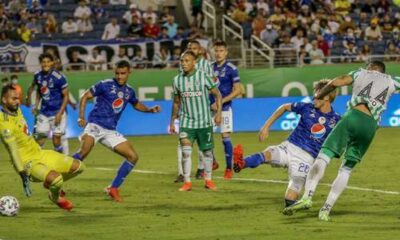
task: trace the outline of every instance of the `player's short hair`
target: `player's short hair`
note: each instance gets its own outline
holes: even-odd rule
[[[380,72],[385,74],[386,68],[385,64],[381,61],[377,60],[372,60],[374,61],[369,62],[367,66],[367,68],[371,68],[370,67],[374,68]]]
[[[2,87],[1,95],[1,98],[3,98],[8,92],[12,90],[16,90],[16,89],[12,84],[8,84]]]
[[[331,80],[329,79],[322,79],[317,82],[317,83],[314,87],[314,91],[316,92],[320,90],[326,86]],[[337,95],[337,89],[335,89],[335,90],[328,94],[329,98],[329,101],[332,103],[335,99]]]
[[[196,44],[200,46],[200,42],[196,40],[190,40],[188,44],[188,45],[191,44]]]
[[[195,60],[196,58],[196,56],[193,51],[189,50],[184,51],[181,55],[181,57],[182,57],[186,55],[191,55]]]
[[[52,54],[48,53],[42,53],[41,55],[40,53],[39,60],[41,63],[43,59],[47,58],[51,60],[52,61],[54,61],[54,58]]]
[[[131,68],[131,66],[129,62],[125,60],[121,60],[119,61],[115,64],[116,69],[117,68],[125,68],[125,67],[129,69]]]
[[[221,40],[218,40],[214,42],[213,46],[216,47],[223,47],[227,48],[227,45],[225,41]]]

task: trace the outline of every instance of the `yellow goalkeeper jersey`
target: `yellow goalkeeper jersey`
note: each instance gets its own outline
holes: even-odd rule
[[[28,162],[35,159],[39,159],[41,155],[41,149],[39,145],[38,145],[29,131],[26,121],[20,109],[18,109],[17,115],[12,115],[5,112],[1,108],[0,115],[0,134],[2,139],[8,147],[16,145],[16,151],[19,156],[22,163],[24,165]]]

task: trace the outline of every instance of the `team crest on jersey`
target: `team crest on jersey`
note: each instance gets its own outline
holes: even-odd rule
[[[121,92],[118,92],[117,96],[119,97],[117,98],[123,98],[124,95],[123,92],[119,91]]]
[[[322,138],[325,134],[326,133],[326,129],[324,125],[320,123],[315,123],[311,128],[311,132],[314,138],[318,139]]]
[[[324,117],[320,117],[318,120],[319,123],[323,125],[324,124],[326,123],[326,118]]]
[[[123,98],[118,98],[112,103],[112,107],[114,111],[114,113],[118,113],[122,111],[124,105],[124,101]]]

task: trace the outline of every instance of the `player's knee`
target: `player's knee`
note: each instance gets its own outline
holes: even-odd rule
[[[190,146],[182,146],[182,157],[184,161],[185,161],[189,159],[190,159],[192,151],[192,147]],[[199,152],[200,154],[200,151]]]
[[[139,159],[138,155],[135,152],[131,151],[127,153],[126,156],[125,156],[128,161],[132,163],[136,163]]]
[[[213,159],[213,154],[212,150],[204,150],[206,151],[202,151],[205,158],[209,159]]]
[[[62,186],[63,182],[63,177],[58,173],[53,171],[48,174],[44,183],[44,187],[49,189],[60,188]]]
[[[82,161],[76,160],[75,159],[71,168],[70,173],[75,174],[81,174],[86,168],[86,166]]]
[[[293,191],[293,194],[297,194],[298,195],[301,191],[303,187],[305,182],[305,178],[303,177],[292,177],[289,182],[288,189],[289,190]]]

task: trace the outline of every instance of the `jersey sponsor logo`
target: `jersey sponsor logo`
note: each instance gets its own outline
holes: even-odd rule
[[[393,127],[399,127],[400,125],[400,108],[394,111],[392,116],[389,119],[389,125]]]
[[[297,126],[300,119],[300,116],[297,116],[296,113],[292,112],[290,113],[289,113],[285,116],[285,120],[282,121],[280,125],[281,125],[282,130],[294,130]]]
[[[185,98],[190,97],[199,97],[203,95],[202,91],[196,91],[192,92],[183,92],[181,93],[181,97],[187,97]]]
[[[112,107],[114,111],[114,113],[118,113],[122,111],[124,105],[124,101],[123,98],[117,98],[117,99],[113,101],[112,106]]]
[[[325,134],[326,132],[326,130],[325,126],[320,123],[315,123],[311,128],[311,132],[314,138],[318,139],[322,138]]]
[[[43,99],[47,101],[48,100],[50,100],[50,90],[47,86],[47,82],[43,82],[43,84],[41,88],[40,87],[40,92]]]

